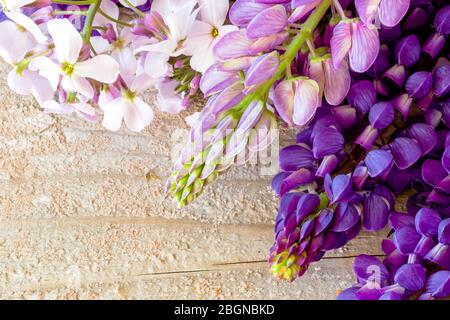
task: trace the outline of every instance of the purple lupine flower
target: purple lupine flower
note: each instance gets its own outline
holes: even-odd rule
[[[450,22],[449,24],[450,16],[450,5],[447,5],[438,11],[435,16],[434,25],[437,32],[429,36],[423,47],[423,51],[429,54],[432,58],[436,57],[445,45],[446,42],[445,37],[450,34]]]

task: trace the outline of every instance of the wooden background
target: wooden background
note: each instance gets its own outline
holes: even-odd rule
[[[306,276],[292,283],[280,282],[272,278],[265,258],[273,240],[273,220],[276,213],[277,200],[270,190],[270,177],[258,175],[258,168],[246,167],[235,168],[219,179],[214,188],[208,187],[204,196],[186,209],[180,210],[162,196],[164,182],[170,171],[171,133],[178,128],[187,128],[182,115],[169,116],[159,113],[150,128],[137,135],[124,129],[116,133],[109,132],[97,124],[86,123],[76,115],[65,117],[44,114],[31,98],[18,96],[10,91],[5,82],[9,67],[0,63],[0,93],[1,101],[0,126],[0,298],[7,299],[186,299],[334,299],[337,291],[350,285],[353,281],[351,269],[352,257],[359,253],[379,254],[379,239],[364,235],[347,247],[328,254],[323,261],[312,266]],[[152,181],[146,181],[145,176],[151,170]],[[154,106],[152,94],[146,100]]]

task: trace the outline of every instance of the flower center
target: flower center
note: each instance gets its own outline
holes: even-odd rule
[[[136,96],[136,93],[128,89],[126,89],[122,91],[122,95],[125,99],[129,101],[133,101]]]
[[[215,37],[219,36],[219,32],[218,28],[214,26],[212,30],[211,29],[211,34],[213,38],[217,38]]]
[[[125,43],[124,39],[120,38],[118,38],[112,45],[113,49],[120,51],[125,48]]]
[[[21,61],[14,65],[14,69],[15,69],[17,75],[22,76],[23,72],[27,69],[31,61],[26,59],[22,59]]]
[[[64,62],[61,67],[62,70],[65,75],[70,76],[73,74],[74,70],[74,65],[67,62]]]

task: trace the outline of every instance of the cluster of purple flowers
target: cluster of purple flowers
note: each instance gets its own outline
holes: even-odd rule
[[[382,262],[373,256],[361,255],[356,258],[354,264],[354,271],[357,281],[356,285],[343,291],[338,298],[344,300],[391,300],[414,299],[426,300],[447,298],[450,294],[450,218],[442,219],[440,214],[430,208],[422,208],[416,213],[412,213],[416,210],[410,210],[408,214],[400,213],[392,214],[389,219],[391,228],[394,230],[392,238],[383,240],[382,249],[386,256]]]
[[[450,295],[450,256],[447,237],[450,212],[450,136],[449,132],[450,120],[450,68],[446,38],[450,31],[450,7],[439,1],[399,1],[399,5],[407,3],[406,10],[395,23],[386,23],[387,13],[378,12],[382,26],[377,35],[378,50],[366,67],[355,66],[357,56],[349,56],[351,78],[335,86],[349,86],[343,97],[334,102],[326,95],[327,85],[323,87],[326,99],[313,115],[307,126],[302,127],[297,137],[297,143],[280,150],[280,172],[273,180],[273,189],[281,197],[275,228],[275,241],[269,259],[274,275],[292,281],[303,274],[310,263],[319,260],[326,251],[341,247],[355,237],[361,229],[368,231],[383,230],[388,223],[394,229],[393,240],[383,241],[383,249],[387,256],[383,263],[373,257],[361,256],[355,260],[355,273],[359,284],[343,292],[339,298],[377,299],[442,298]],[[349,16],[359,14],[361,20],[357,20],[352,32],[358,32],[357,28],[372,28],[362,13],[370,3],[378,2],[383,9],[383,1],[355,1],[355,8],[351,4],[343,14]],[[342,30],[336,28],[343,22],[339,22],[332,32],[325,28],[321,39],[331,36],[331,59],[339,58],[339,48],[334,50],[333,43]],[[297,57],[300,72],[306,72],[316,65],[315,57],[305,59],[300,53]],[[370,281],[370,267],[381,269],[381,277],[375,285]],[[330,97],[338,98],[335,92]],[[407,203],[407,214],[403,209]]]

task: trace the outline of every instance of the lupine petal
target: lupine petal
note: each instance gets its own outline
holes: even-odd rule
[[[373,128],[378,129],[383,129],[390,125],[394,119],[395,114],[394,109],[391,103],[387,102],[380,102],[372,106],[370,110],[369,116],[369,120]]]
[[[368,125],[365,129],[358,137],[355,141],[355,143],[360,145],[366,149],[367,150],[371,150],[373,145],[378,137],[379,133],[379,131],[371,126],[372,125]]]
[[[313,80],[298,80],[295,91],[294,102],[293,121],[296,125],[303,126],[307,125],[313,118],[320,103],[319,91],[319,87],[317,83]]]
[[[315,159],[320,159],[328,155],[334,154],[340,150],[343,146],[345,141],[341,133],[337,129],[330,127],[328,127],[319,132],[314,138],[313,143],[313,151]]]
[[[216,44],[213,49],[215,56],[220,59],[226,60],[232,58],[236,58],[248,55],[248,51],[253,42],[252,40],[248,39],[246,35],[245,30],[238,30],[229,33],[223,36]]]
[[[411,0],[382,0],[380,4],[379,12],[380,20],[382,24],[388,27],[392,27],[397,25],[406,14],[409,8]]]
[[[450,64],[446,64],[435,69],[433,73],[434,81],[434,91],[435,95],[439,97],[443,97],[444,96],[450,92]]]
[[[397,230],[396,231],[394,235],[394,241],[397,247],[401,253],[406,255],[407,254],[413,253],[415,248],[421,237],[416,231],[414,228],[410,227],[402,227]]]
[[[342,232],[346,231],[350,229],[359,221],[360,217],[358,212],[354,206],[350,204],[346,203],[340,203],[334,212],[335,216],[331,230],[335,232]]]
[[[450,6],[447,5],[440,9],[436,14],[434,24],[438,32],[443,35],[447,35],[450,34]]]
[[[431,186],[435,187],[448,175],[447,171],[443,168],[441,162],[437,160],[431,159],[427,159],[423,164],[421,174],[422,178],[425,182]]]
[[[234,83],[240,80],[238,73],[232,72],[223,71],[220,69],[220,65],[216,64],[206,70],[202,76],[200,83],[200,88],[202,92],[203,92],[205,96],[209,96],[220,92]]]
[[[390,145],[394,160],[399,169],[406,169],[411,166],[420,158],[421,154],[421,150],[419,144],[415,140],[408,138],[401,137],[394,140],[394,142]]]
[[[397,45],[395,51],[396,58],[398,63],[406,67],[410,67],[417,63],[420,57],[421,52],[421,48],[420,43],[418,39],[415,35],[410,35],[403,38]]]
[[[389,223],[391,228],[395,230],[399,229],[399,228],[407,226],[408,227],[415,227],[414,217],[410,215],[404,213],[398,212],[392,212],[389,216]]]
[[[362,222],[365,229],[369,231],[375,231],[383,229],[386,225],[388,221],[389,207],[385,199],[381,196],[373,192],[365,198],[364,202],[363,217]]]
[[[391,169],[393,162],[393,156],[389,151],[385,150],[373,150],[368,153],[365,160],[366,167],[367,165],[369,175],[373,178],[377,177],[385,173],[386,171]]]
[[[339,68],[335,69],[332,63],[331,59],[327,59],[323,64],[325,76],[325,83],[324,94],[327,101],[330,105],[339,105],[343,101],[347,94],[350,88],[351,83],[351,79],[350,75],[347,61],[343,60],[340,64]]]
[[[422,152],[422,156],[428,154],[436,146],[437,140],[437,134],[434,129],[434,128],[429,125],[422,123],[414,123],[408,130],[408,136],[414,139],[418,142]]]
[[[450,294],[450,271],[446,270],[442,270],[434,273],[430,275],[426,283],[425,290],[426,292],[431,294],[434,298],[438,299],[447,298]]]
[[[433,78],[431,72],[420,71],[413,74],[407,79],[405,87],[406,92],[413,98],[420,99],[424,97],[429,93],[432,88],[433,82]]]
[[[330,210],[326,208],[322,210],[321,211],[319,215],[316,219],[316,221],[313,232],[312,236],[316,236],[326,230],[332,221],[334,215],[333,211]]]
[[[370,108],[376,103],[377,98],[375,89],[372,82],[365,80],[356,82],[352,87],[351,87],[347,96],[350,104],[354,107],[360,112],[364,114],[364,113],[369,112]]]
[[[294,171],[298,170],[302,168],[311,168],[314,166],[315,160],[312,152],[306,148],[302,146],[296,145],[292,145],[281,149],[279,157],[280,161],[280,168],[285,171]]]
[[[372,65],[376,59],[378,55],[380,44],[378,36],[378,32],[375,26],[371,25],[367,26],[361,22],[357,22],[352,24],[352,28],[351,47],[349,57],[350,65],[351,69],[357,72],[361,73],[367,71]]]
[[[438,240],[439,242],[447,245],[450,244],[450,218],[447,219],[443,220],[442,220],[439,225],[438,232]]]
[[[358,15],[365,24],[368,25],[373,23],[377,15],[379,7],[381,0],[355,0],[355,6],[358,12]]]
[[[272,6],[269,4],[261,3],[254,0],[238,0],[233,3],[230,9],[229,14],[230,21],[235,25],[242,27],[244,27],[259,13],[265,9]]]
[[[428,208],[422,208],[417,213],[415,219],[416,230],[422,235],[428,237],[433,237],[437,236],[438,232],[439,223],[441,223],[441,216],[437,212],[432,209]]]
[[[285,122],[291,125],[295,125],[292,120],[293,116],[294,104],[294,98],[295,92],[293,86],[293,82],[288,80],[284,80],[277,85],[274,91],[274,105],[280,116]]]
[[[280,186],[279,193],[280,195],[284,195],[285,193],[297,188],[303,185],[308,184],[314,181],[314,176],[311,172],[311,171],[305,168],[301,168],[298,170],[293,172],[285,178],[282,182]]]
[[[426,269],[422,265],[418,264],[406,264],[399,268],[395,274],[394,281],[404,288],[408,290],[413,292],[421,290],[425,286],[426,276]]]
[[[264,10],[259,13],[251,20],[246,29],[247,35],[250,39],[255,39],[277,33],[285,29],[287,25],[287,19],[288,19],[285,7],[282,5],[275,5],[271,7]]]
[[[332,108],[331,111],[336,122],[341,130],[345,130],[348,129],[354,125],[357,118],[357,110],[349,105],[344,105],[346,106],[341,106]]]
[[[255,100],[250,103],[250,104],[246,109],[242,115],[237,127],[236,131],[240,131],[245,132],[251,129],[257,122],[260,118],[264,110],[264,105],[263,101]]]
[[[274,74],[278,67],[279,63],[279,54],[277,51],[273,51],[273,52],[263,55],[254,60],[250,67],[246,73],[245,86],[248,87],[260,84],[270,79]]]
[[[350,200],[353,195],[351,176],[342,174],[335,177],[332,182],[331,189],[332,193],[332,197],[329,197],[332,203],[342,202]]]
[[[444,152],[444,153],[442,157],[442,165],[450,175],[450,147],[447,147]]]
[[[352,27],[349,22],[342,21],[336,25],[333,32],[333,35],[330,42],[331,49],[334,68],[338,69],[340,65],[347,55],[352,45],[352,33],[351,29]]]
[[[297,221],[298,224],[302,223],[305,218],[311,214],[316,210],[320,203],[320,199],[318,195],[312,194],[307,193],[302,195],[298,203],[296,211]]]
[[[426,260],[429,260],[438,265],[446,269],[450,269],[450,245],[445,245],[441,243],[438,243],[425,257]]]
[[[380,260],[375,257],[363,254],[356,257],[354,261],[353,268],[354,273],[359,283],[364,284],[368,282],[378,287],[379,288],[383,286],[385,282],[389,279],[389,272]]]

